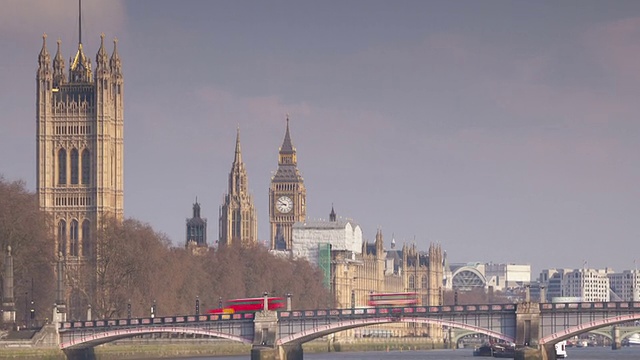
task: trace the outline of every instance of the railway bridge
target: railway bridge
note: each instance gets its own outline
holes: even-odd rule
[[[562,303],[546,303],[524,302],[515,304],[432,306],[304,310],[298,311],[262,311],[254,313],[220,314],[66,322],[60,323],[58,327],[60,346],[69,359],[91,359],[95,346],[117,340],[146,334],[165,333],[201,334],[240,342],[252,345],[251,358],[257,360],[273,359],[278,360],[298,360],[303,358],[302,343],[337,332],[377,324],[400,323],[432,324],[448,328],[454,339],[456,329],[480,333],[515,344],[517,349],[516,358],[528,360],[555,359],[554,344],[582,333],[619,324],[631,323],[640,319],[640,302]],[[613,348],[619,348],[621,337],[612,330]]]

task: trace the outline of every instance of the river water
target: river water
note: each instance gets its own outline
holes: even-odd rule
[[[455,350],[404,351],[378,352],[345,352],[323,353],[304,353],[304,360],[449,360],[473,358],[471,349],[457,349]],[[624,347],[619,350],[612,350],[608,347],[588,347],[584,348],[567,348],[568,360],[611,360],[609,359],[623,360],[640,359],[640,347]],[[244,356],[218,357],[202,357],[182,358],[179,360],[246,360],[251,358],[248,354]],[[475,357],[475,359],[485,359],[480,357]]]

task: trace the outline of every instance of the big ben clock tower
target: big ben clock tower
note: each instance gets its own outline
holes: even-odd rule
[[[271,185],[269,191],[269,211],[271,230],[271,234],[270,238],[271,242],[270,249],[290,250],[292,242],[292,225],[296,222],[301,222],[305,220],[306,214],[306,190],[304,185],[304,181],[298,170],[297,165],[296,151],[292,144],[289,129],[289,119],[287,115],[286,123],[286,130],[284,140],[279,150],[278,164],[278,168],[271,180]]]

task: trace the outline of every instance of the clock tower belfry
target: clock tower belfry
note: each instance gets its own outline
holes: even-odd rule
[[[279,150],[278,163],[278,168],[275,174],[271,179],[271,183],[269,191],[269,213],[271,229],[270,242],[270,248],[280,250],[290,250],[292,242],[292,227],[295,222],[301,222],[305,221],[306,215],[306,191],[303,178],[300,173],[297,167],[297,161],[296,150],[292,144],[289,129],[289,119],[287,115],[286,122],[286,130],[284,139],[282,145]]]

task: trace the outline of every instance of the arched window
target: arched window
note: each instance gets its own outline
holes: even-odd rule
[[[78,184],[79,178],[79,155],[78,150],[74,148],[74,149],[71,150],[71,179],[70,183],[73,184]]]
[[[90,224],[89,220],[84,219],[82,226],[82,254],[86,257],[91,256],[91,249]]]
[[[78,256],[78,221],[74,219],[71,223],[70,226],[70,232],[69,230],[70,236],[70,245],[69,254],[72,256]]]
[[[60,220],[58,224],[58,250],[64,257],[66,254],[66,223],[64,220]]]
[[[415,279],[414,275],[410,275],[409,278],[409,289],[415,289]]]
[[[82,159],[81,157],[82,165],[82,184],[89,184],[90,180],[90,170],[91,166],[90,159],[90,154],[89,150],[85,149],[84,149],[82,153]]]
[[[67,168],[66,161],[66,150],[64,149],[60,149],[58,153],[58,184],[62,185],[66,184],[66,172]]]
[[[427,289],[428,287],[428,280],[427,276],[422,276],[421,282],[422,288],[423,289]]]

